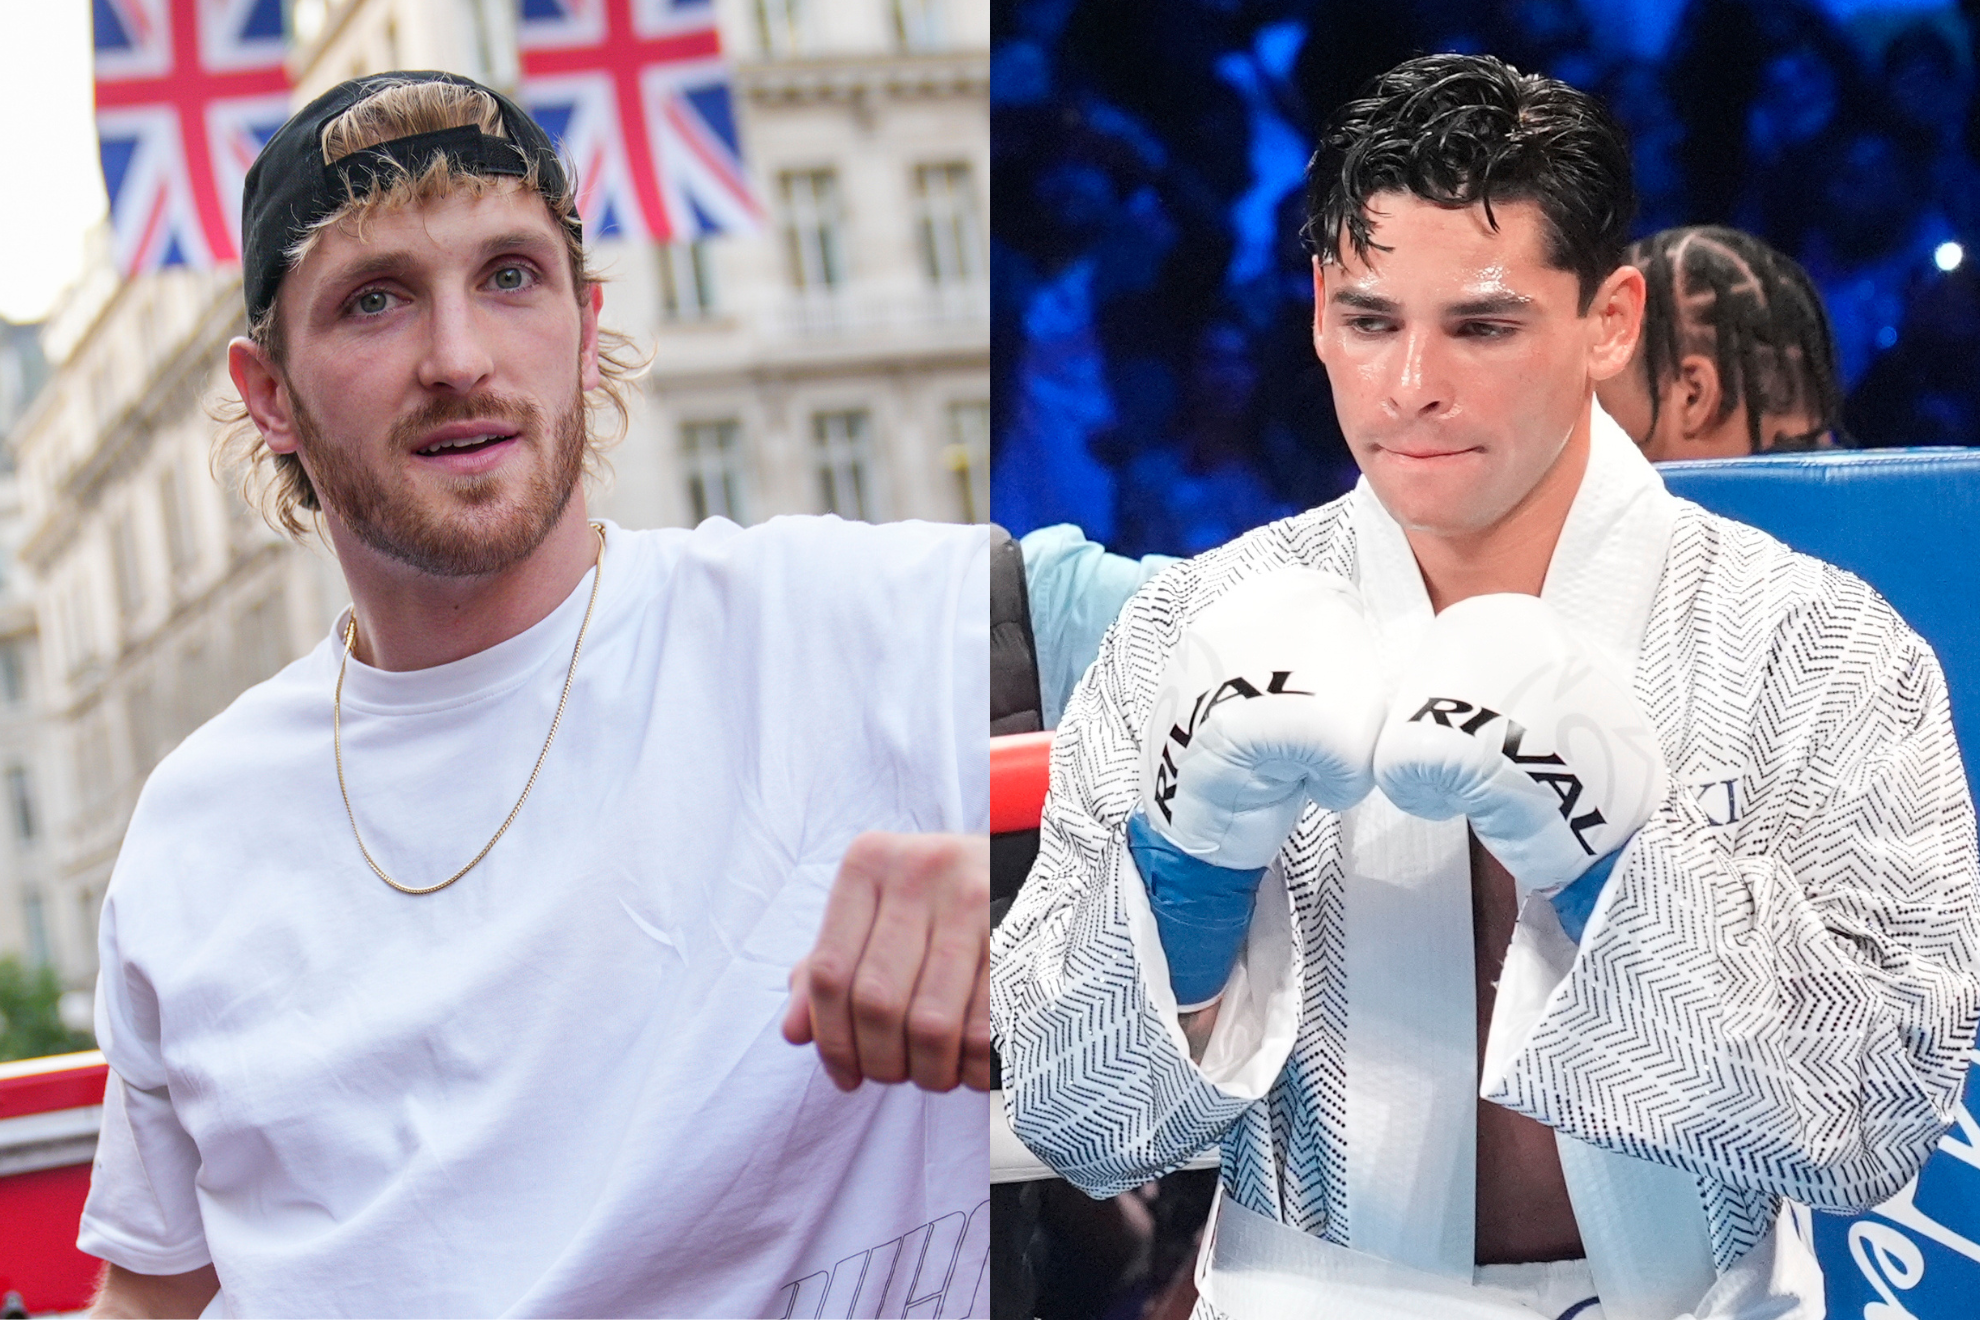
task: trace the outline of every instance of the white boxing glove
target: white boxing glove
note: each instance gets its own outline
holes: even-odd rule
[[[1161,681],[1143,739],[1142,808],[1149,826],[1185,853],[1221,868],[1264,868],[1282,847],[1309,798],[1328,810],[1345,810],[1371,790],[1371,757],[1389,703],[1357,592],[1345,577],[1291,566],[1243,581],[1202,611],[1189,625]]]
[[[1555,892],[1622,847],[1666,796],[1668,776],[1654,728],[1631,693],[1627,677],[1573,634],[1549,606],[1533,595],[1492,594],[1454,603],[1434,620],[1413,663],[1406,668],[1375,754],[1375,775],[1380,789],[1398,809],[1429,820],[1465,815],[1477,837],[1513,876],[1521,892]]]

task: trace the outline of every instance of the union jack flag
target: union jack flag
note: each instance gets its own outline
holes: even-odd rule
[[[577,174],[580,212],[589,235],[641,237],[664,243],[721,231],[753,231],[763,216],[744,171],[712,0],[519,0],[518,40],[523,74],[522,102],[552,137]]]
[[[114,258],[127,277],[173,264],[202,267],[238,259],[242,192],[248,166],[289,114],[282,0],[93,0],[97,120],[102,167],[111,210]]]

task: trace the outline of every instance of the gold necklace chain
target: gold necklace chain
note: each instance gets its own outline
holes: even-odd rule
[[[606,541],[603,526],[595,522],[589,524],[598,536],[599,548],[594,567],[594,579],[560,700],[546,739],[520,797],[500,827],[473,859],[447,879],[426,887],[409,887],[396,881],[382,869],[363,843],[347,788],[341,754],[341,692],[356,633],[354,609],[345,631],[346,646],[333,697],[333,743],[340,790],[357,844],[370,869],[386,884],[399,892],[414,896],[434,893],[457,882],[484,859],[514,821],[531,791],[558,730],[573,683],[575,671],[598,592]]]

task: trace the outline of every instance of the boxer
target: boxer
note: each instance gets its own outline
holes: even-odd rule
[[[1036,867],[993,938],[992,1015],[1012,1128],[1033,1151],[1092,1196],[1114,1195],[1221,1144],[1223,1181],[1197,1269],[1198,1315],[1732,1317],[1820,1315],[1820,1281],[1795,1204],[1860,1211],[1899,1189],[1930,1153],[1955,1100],[1980,1001],[1973,817],[1937,659],[1863,582],[1675,498],[1594,396],[1633,362],[1645,279],[1622,259],[1633,199],[1624,137],[1598,102],[1484,56],[1436,55],[1399,64],[1336,115],[1308,172],[1317,350],[1363,479],[1352,493],[1165,570],[1129,601],[1059,723]]]

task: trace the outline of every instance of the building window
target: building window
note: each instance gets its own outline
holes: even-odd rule
[[[90,398],[99,431],[108,429],[112,419],[112,411],[117,401],[116,378],[112,363],[106,358],[98,361],[90,373]]]
[[[96,950],[100,924],[101,894],[91,887],[83,887],[78,891],[77,896],[85,939],[85,946],[92,954]]]
[[[870,418],[864,410],[815,414],[812,420],[823,511],[849,519],[871,521],[874,517],[870,475]]]
[[[37,967],[50,965],[53,961],[42,894],[35,890],[29,890],[23,894],[23,907],[31,962]]]
[[[709,517],[721,516],[740,523],[746,521],[743,506],[742,454],[739,439],[739,424],[733,419],[685,423],[681,429],[682,460],[687,473],[688,491],[694,522],[698,524]]]
[[[767,56],[784,56],[797,53],[804,48],[804,0],[754,0],[754,17],[760,51]]]
[[[891,7],[895,40],[900,49],[911,52],[939,50],[943,45],[942,0],[892,0]]]
[[[78,572],[64,602],[66,621],[67,648],[72,675],[83,670],[96,660],[98,653],[93,602],[85,574]]]
[[[0,643],[0,696],[7,704],[16,705],[24,700],[26,693],[26,678],[21,644],[17,642]]]
[[[46,624],[51,647],[51,659],[55,661],[55,668],[73,676],[80,667],[74,621],[71,617],[71,606],[66,593],[50,592],[48,601]]]
[[[951,403],[948,408],[949,441],[944,450],[944,462],[957,477],[964,522],[987,522],[989,511],[988,468],[989,448],[989,404],[982,401]]]
[[[15,836],[20,842],[28,842],[34,839],[37,833],[35,812],[25,766],[15,765],[9,767],[6,773],[8,804],[11,811]]]
[[[233,534],[238,540],[244,540],[256,532],[261,516],[258,509],[250,507],[238,486],[231,482],[226,484],[223,502]]]
[[[780,190],[785,222],[785,239],[792,281],[802,291],[828,290],[844,282],[842,219],[836,173],[830,170],[784,172],[780,176]]]
[[[169,467],[161,474],[158,493],[170,564],[174,574],[183,573],[192,565],[195,555],[184,483],[177,467]]]
[[[114,519],[111,524],[113,572],[120,611],[126,619],[136,615],[143,605],[143,586],[135,532],[128,511],[125,516]]]
[[[667,320],[702,320],[715,310],[716,298],[706,245],[699,241],[665,243],[658,247],[663,310]]]
[[[938,286],[966,283],[978,277],[981,271],[976,208],[970,168],[966,163],[944,163],[919,166],[914,171],[918,225],[924,273],[930,284]]]
[[[153,346],[163,348],[158,326],[157,301],[155,296],[141,298],[137,303],[136,317],[139,342],[149,348]]]
[[[76,774],[77,778],[77,797],[89,826],[98,825],[110,798],[112,787],[110,732],[104,712],[100,706],[82,716],[77,736]]]
[[[156,694],[148,677],[131,682],[125,693],[125,711],[133,763],[137,774],[145,774],[159,761],[170,746],[169,718],[170,712],[164,701]]]
[[[243,611],[236,623],[236,648],[242,668],[242,688],[259,683],[276,673],[288,660],[284,621],[284,605],[281,592],[277,590]]]
[[[212,712],[223,675],[215,673],[207,658],[207,648],[203,642],[195,640],[186,645],[179,653],[176,679],[172,686],[174,695],[174,738],[182,738],[203,723]]]

